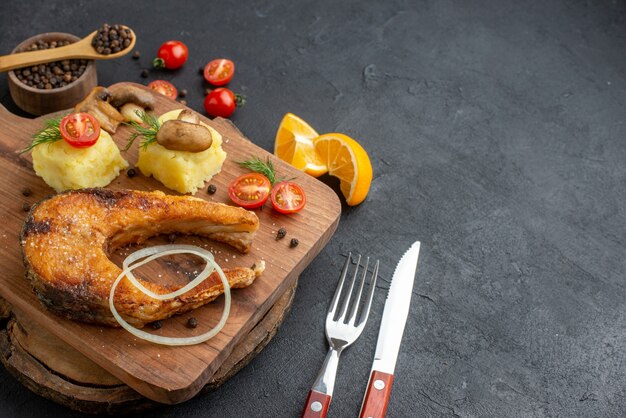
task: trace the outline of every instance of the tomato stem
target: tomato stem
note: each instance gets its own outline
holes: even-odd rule
[[[161,58],[157,58],[159,57],[153,59],[153,67],[157,69],[161,69],[165,68],[165,61]]]
[[[246,101],[246,97],[244,95],[236,94],[235,92],[234,97],[235,95],[235,101],[236,107],[241,107],[245,105],[247,100]]]

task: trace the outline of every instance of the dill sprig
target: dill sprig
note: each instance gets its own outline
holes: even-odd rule
[[[160,124],[157,117],[153,114],[141,111],[137,111],[138,116],[148,126],[146,127],[134,121],[126,122],[126,124],[132,127],[135,131],[130,137],[124,151],[127,151],[138,137],[142,138],[140,145],[144,150],[151,144],[157,142],[156,137],[160,128]]]
[[[43,144],[48,143],[52,143],[63,139],[60,130],[60,124],[61,120],[65,117],[65,115],[61,115],[56,117],[51,118],[44,121],[44,128],[32,136],[32,141],[30,145],[26,148],[19,152],[19,155],[30,151],[37,146]]]
[[[270,182],[272,186],[277,182],[284,180],[283,178],[276,178],[276,171],[274,166],[272,162],[268,156],[266,162],[262,161],[260,158],[256,157],[251,159],[236,163],[241,166],[255,172],[262,174],[267,177]]]

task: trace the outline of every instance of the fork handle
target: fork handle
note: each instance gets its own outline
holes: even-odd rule
[[[394,375],[375,370],[372,370],[367,389],[363,402],[359,418],[381,418],[385,417],[388,403],[390,398],[391,388]]]
[[[331,396],[322,393],[314,390],[311,390],[308,395],[304,410],[302,414],[302,418],[325,418],[331,401]]]

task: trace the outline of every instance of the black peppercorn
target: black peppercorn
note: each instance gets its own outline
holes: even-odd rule
[[[179,97],[184,98],[188,93],[189,92],[185,89],[181,89],[179,92]]]
[[[32,193],[32,191],[28,188],[23,188],[21,191],[22,195],[26,197],[30,196]]]
[[[143,69],[140,74],[141,77],[143,78],[147,78],[149,75],[149,71],[147,69]]]
[[[22,209],[25,213],[26,212],[30,211],[31,205],[27,203],[25,203],[22,205]]]
[[[287,232],[286,229],[281,227],[278,231],[276,236],[275,240],[279,240],[285,237]]]
[[[200,75],[204,75],[204,67],[200,67],[198,71],[199,76]]]
[[[174,243],[175,242],[177,237],[175,233],[174,235],[173,233],[168,235],[168,240],[170,243]]]
[[[209,194],[215,194],[217,190],[216,186],[214,184],[210,184],[208,187],[207,192]]]
[[[296,238],[292,238],[290,242],[290,247],[293,248],[297,247],[299,243],[299,242]]]
[[[131,168],[126,171],[127,177],[132,178],[136,176],[136,170],[133,168]]]
[[[194,317],[192,317],[188,319],[187,323],[187,327],[190,328],[195,328],[198,326],[198,322],[196,318]]]
[[[160,329],[161,328],[163,324],[162,321],[158,320],[151,323],[151,327],[156,330]]]
[[[136,60],[140,58],[141,54],[140,51],[136,50],[136,52],[135,50],[132,56],[132,58]]]

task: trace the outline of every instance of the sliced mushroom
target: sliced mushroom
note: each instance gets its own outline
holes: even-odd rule
[[[126,121],[133,121],[141,124],[143,122],[141,116],[140,116],[142,112],[145,112],[145,109],[139,105],[130,102],[125,104],[120,108],[120,112]]]
[[[198,124],[186,122],[182,120],[167,120],[160,128],[156,136],[157,143],[170,150],[178,151],[199,152],[206,150],[211,146],[212,142],[211,132],[205,126]]]
[[[177,119],[183,121],[195,124],[200,124],[200,120],[199,117],[197,113],[189,109],[183,109],[179,114]]]
[[[118,85],[111,90],[111,98],[110,102],[112,106],[119,108],[128,103],[133,103],[140,106],[146,110],[150,110],[154,109],[155,103],[154,97],[151,93],[136,86],[124,84],[125,85]]]
[[[114,133],[119,125],[125,118],[107,101],[111,98],[111,94],[106,88],[98,86],[93,89],[84,99],[75,106],[74,110],[76,113],[83,112],[89,113],[97,119],[103,129],[112,134]]]

